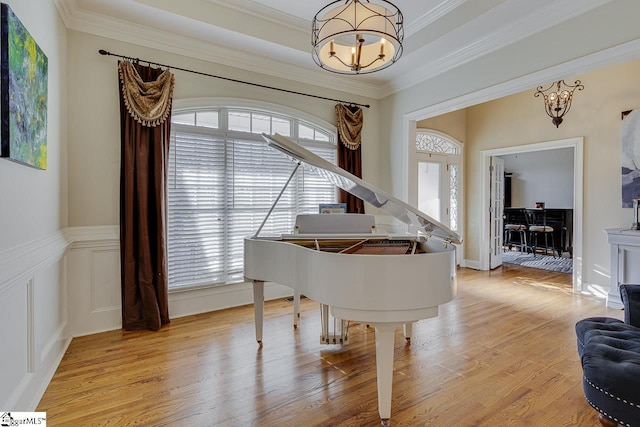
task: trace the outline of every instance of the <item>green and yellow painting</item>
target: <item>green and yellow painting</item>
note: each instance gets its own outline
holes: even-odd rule
[[[8,5],[2,3],[1,10],[0,70],[1,74],[0,84],[1,92],[0,100],[1,108],[1,155],[14,161],[42,169],[47,168],[47,104],[48,82],[48,59],[30,34]]]

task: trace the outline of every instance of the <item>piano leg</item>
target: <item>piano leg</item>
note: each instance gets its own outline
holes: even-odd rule
[[[407,343],[410,343],[411,338],[412,334],[412,327],[413,323],[405,323],[404,326],[404,335]]]
[[[293,321],[294,329],[297,328],[298,322],[298,320],[300,316],[300,293],[296,290],[294,290],[293,300],[294,314],[293,312],[294,318],[294,323]]]
[[[392,389],[393,375],[394,349],[394,337],[396,329],[402,323],[373,323],[376,330],[375,334],[376,340],[377,388],[378,386],[378,406],[382,426],[388,426],[391,412]]]
[[[262,346],[263,325],[264,303],[264,281],[253,280],[254,307],[255,329],[256,335],[256,339],[260,346]]]
[[[321,344],[330,344],[331,342],[329,335],[329,305],[324,304],[320,304],[321,316]]]

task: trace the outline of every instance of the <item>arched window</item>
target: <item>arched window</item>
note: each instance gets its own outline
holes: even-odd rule
[[[336,163],[335,129],[310,117],[287,110],[283,113],[254,108],[250,104],[242,107],[198,108],[176,108],[172,117],[172,136],[170,148],[168,179],[168,242],[169,288],[173,290],[238,282],[243,281],[243,257],[244,237],[254,234],[296,165],[286,157],[267,146],[261,135],[278,133],[289,138],[331,162]],[[298,213],[317,213],[319,203],[333,203],[337,200],[335,187],[316,176],[299,169],[262,230],[262,234],[291,233]],[[266,106],[256,102],[259,107]]]
[[[416,150],[419,152],[438,154],[447,154],[458,155],[460,150],[459,148],[459,144],[439,134],[423,130],[421,131],[417,131],[416,138]]]

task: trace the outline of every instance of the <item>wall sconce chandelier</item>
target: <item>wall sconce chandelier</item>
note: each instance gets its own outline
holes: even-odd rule
[[[570,110],[572,102],[573,94],[576,89],[580,91],[584,89],[584,86],[582,85],[580,80],[576,80],[573,86],[565,84],[564,80],[552,83],[548,88],[542,90],[543,86],[539,86],[534,96],[537,97],[542,96],[544,101],[546,113],[552,118],[552,123],[558,128],[563,121],[563,116]],[[551,89],[555,86],[555,90]]]
[[[400,58],[403,49],[402,45],[404,34],[402,13],[395,5],[385,0],[375,0],[379,4],[375,4],[368,0],[337,0],[324,7],[315,15],[312,25],[312,58],[322,68],[339,74],[365,74],[384,69],[396,62]]]

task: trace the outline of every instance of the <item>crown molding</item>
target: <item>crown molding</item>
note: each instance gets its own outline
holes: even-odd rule
[[[265,6],[252,0],[234,0],[232,3],[227,0],[206,0],[222,7],[228,8],[266,20],[276,24],[286,26],[294,30],[306,32],[311,26],[311,22]],[[405,27],[405,38],[419,31],[470,0],[445,0],[419,18],[410,25]]]
[[[54,0],[54,3],[66,27],[68,28],[71,17],[74,11],[78,10],[78,6],[75,0]]]
[[[227,0],[206,0],[221,7],[235,10],[239,12],[263,19],[278,25],[287,27],[298,31],[307,32],[311,27],[311,22],[280,11],[272,8],[266,7],[259,3],[249,0],[234,0],[232,3]]]
[[[640,39],[638,39],[589,55],[530,74],[465,95],[423,108],[404,115],[406,120],[421,120],[469,107],[531,89],[543,82],[551,82],[562,78],[566,76],[577,75],[623,62],[634,60],[640,58]]]
[[[176,54],[275,77],[363,96],[378,99],[380,86],[350,79],[340,78],[336,75],[287,63],[283,64],[265,57],[261,57],[217,44],[196,39],[171,32],[157,29],[106,16],[76,8],[71,12],[67,28],[78,31]],[[57,0],[69,4],[76,2],[73,0]],[[152,61],[154,58],[144,58]]]
[[[81,9],[76,0],[53,0],[67,28],[99,36],[253,72],[274,77],[376,99],[380,99],[409,88],[538,32],[608,3],[613,0],[596,0],[577,4],[571,0],[558,1],[547,7],[535,9],[531,14],[523,14],[519,19],[510,20],[507,26],[495,26],[497,30],[481,38],[474,38],[476,23],[463,26],[446,38],[435,41],[423,49],[438,49],[445,53],[420,56],[432,58],[427,64],[408,67],[408,71],[390,70],[388,83],[365,81],[356,77],[349,79],[323,71],[290,63],[283,63],[267,57],[182,35]],[[299,30],[305,28],[305,21],[247,0],[238,0],[231,2],[220,0],[205,0],[215,4],[249,14]],[[407,32],[415,32],[469,0],[445,0],[428,14],[423,15]],[[509,16],[513,9],[519,7],[517,2],[507,4],[500,11],[481,17],[488,26]],[[450,51],[442,48],[444,42],[463,47]]]
[[[421,16],[410,25],[405,27],[405,38],[417,32],[446,15],[468,1],[469,0],[447,0],[444,1],[434,8]]]
[[[380,96],[385,97],[406,89],[430,79],[438,75],[521,40],[608,3],[613,0],[598,0],[591,2],[580,2],[578,7],[574,2],[569,1],[557,2],[546,8],[537,8],[534,13],[512,21],[507,25],[481,38],[475,39],[472,43],[464,44],[462,48],[452,51],[421,67],[416,67],[392,80],[381,89]]]

